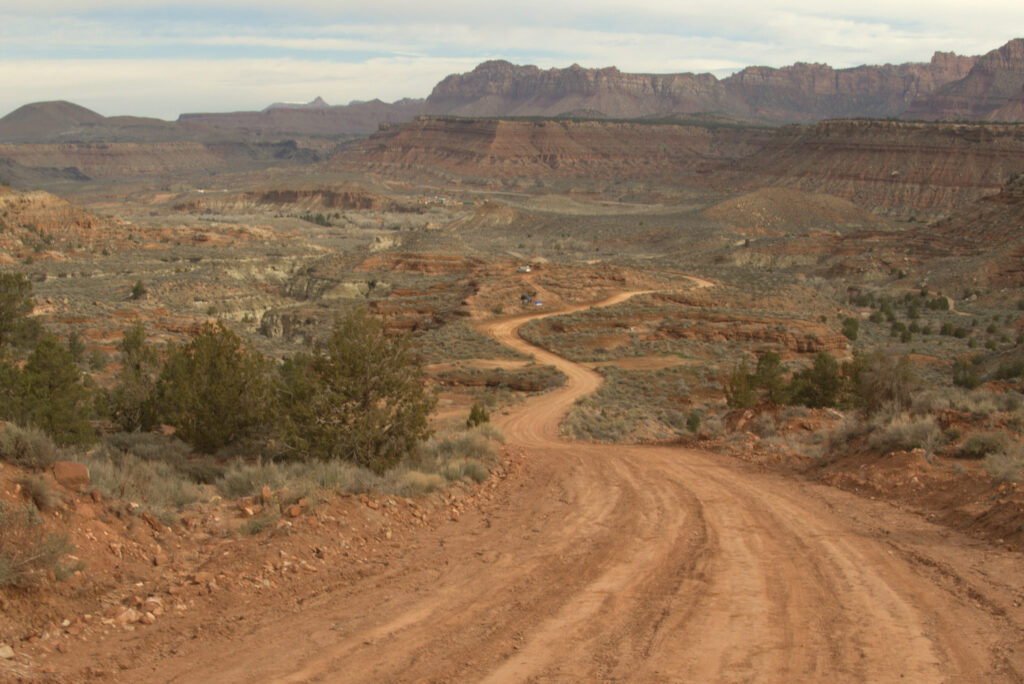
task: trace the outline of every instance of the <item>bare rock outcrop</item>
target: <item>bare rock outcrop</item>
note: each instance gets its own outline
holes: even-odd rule
[[[931,120],[1024,121],[1024,39],[1018,38],[978,58],[966,75],[940,87],[933,92],[919,96],[904,114],[902,118]]]

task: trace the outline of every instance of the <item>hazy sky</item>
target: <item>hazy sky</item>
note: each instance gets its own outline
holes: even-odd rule
[[[456,0],[440,3],[427,0],[177,0],[0,0],[0,116],[28,102],[66,99],[107,115],[128,114],[174,119],[182,112],[260,109],[275,101],[308,101],[320,95],[332,105],[376,98],[426,97],[435,83],[450,73],[467,71],[483,60],[500,58],[547,68],[579,64],[586,67],[616,66],[627,72],[711,72],[721,77],[747,65],[783,66],[797,61],[826,62],[836,67],[929,60],[935,50],[980,55],[1024,33],[1024,1],[897,0],[832,3],[815,0],[726,0],[691,2],[684,0],[507,0],[503,2]]]

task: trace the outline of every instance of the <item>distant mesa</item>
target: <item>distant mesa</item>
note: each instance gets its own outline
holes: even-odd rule
[[[373,100],[331,106],[322,96],[305,103],[276,102],[259,111],[182,114],[175,123],[127,117],[107,118],[66,101],[30,104],[0,119],[0,142],[102,142],[200,140],[234,135],[343,137],[372,135],[383,124],[407,123],[422,115],[501,118],[554,118],[636,120],[673,120],[683,123],[779,125],[851,118],[998,121],[1024,121],[1024,39],[1017,38],[982,56],[960,56],[950,52],[936,52],[929,62],[861,66],[837,69],[826,64],[801,62],[783,67],[750,66],[722,80],[709,73],[642,74],[621,72],[617,67],[587,68],[574,64],[566,68],[541,69],[500,60],[485,61],[469,72],[449,75],[436,84],[427,99],[403,99],[390,103]]]
[[[320,109],[329,108],[330,106],[322,97],[318,96],[313,100],[307,103],[292,103],[282,102],[274,103],[265,108],[264,111],[279,109],[295,110],[312,109]]]

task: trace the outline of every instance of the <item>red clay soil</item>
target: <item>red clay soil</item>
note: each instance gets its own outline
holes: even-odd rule
[[[983,544],[887,505],[832,488],[774,474],[759,466],[685,447],[600,445],[568,442],[558,435],[558,422],[574,400],[598,388],[600,375],[526,343],[516,334],[523,317],[490,323],[487,331],[504,343],[560,369],[570,378],[564,387],[521,403],[499,419],[511,443],[505,477],[490,484],[477,504],[408,533],[376,537],[374,554],[359,553],[360,564],[338,552],[340,541],[352,540],[346,527],[324,523],[318,543],[330,552],[326,560],[309,559],[317,572],[295,572],[262,593],[190,595],[192,608],[130,631],[112,629],[88,640],[64,639],[64,650],[38,656],[54,681],[80,681],[89,677],[126,682],[637,681],[1020,682],[1024,676],[1024,613],[1020,555]]]

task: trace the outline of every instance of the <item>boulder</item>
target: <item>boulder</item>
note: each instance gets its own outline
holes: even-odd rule
[[[91,483],[88,467],[83,464],[75,462],[65,461],[57,461],[53,466],[53,473],[57,482],[64,487],[73,491],[81,492],[87,490]]]

